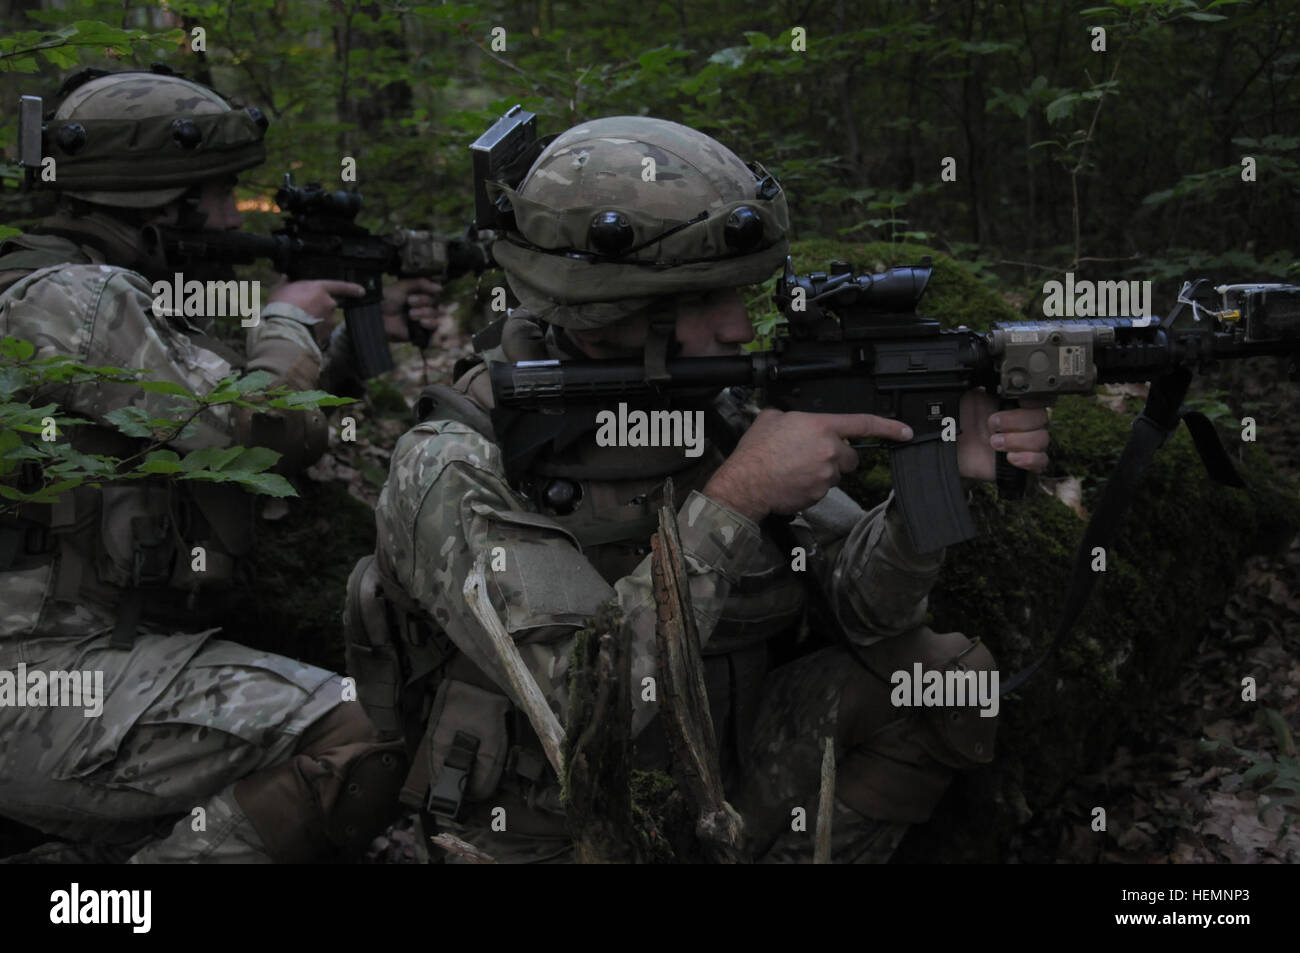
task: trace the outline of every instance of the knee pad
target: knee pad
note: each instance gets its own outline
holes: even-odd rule
[[[289,760],[250,775],[236,784],[234,795],[267,847],[268,852],[277,862],[300,863],[355,858],[400,812],[397,797],[407,771],[402,741],[379,742],[375,728],[357,702],[342,703],[307,728]]]
[[[928,819],[956,771],[992,761],[997,716],[985,717],[980,705],[903,707],[895,705],[895,686],[864,673],[846,691],[843,729],[849,749],[837,771],[837,792],[849,806],[868,817],[920,823]],[[889,679],[896,670],[914,674],[914,665],[919,662],[923,672],[953,673],[964,681],[968,701],[977,700],[976,687],[982,677],[986,688],[995,685],[990,674],[996,671],[993,656],[983,642],[970,640],[960,633],[937,633],[927,627],[921,627],[869,647],[861,653],[881,677]],[[996,712],[996,692],[989,708]]]

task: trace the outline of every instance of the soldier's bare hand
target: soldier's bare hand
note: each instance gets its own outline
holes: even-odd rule
[[[988,481],[996,479],[995,459],[998,451],[1005,451],[1012,465],[1025,470],[1042,471],[1049,461],[1046,451],[1050,438],[1047,428],[1049,418],[1042,402],[1025,400],[1018,410],[998,410],[998,399],[979,388],[963,394],[960,407],[961,429],[957,442],[959,474],[968,479]]]
[[[756,522],[770,513],[793,514],[817,502],[849,472],[857,468],[857,454],[845,441],[850,438],[876,437],[899,441],[910,440],[913,432],[900,421],[864,414],[815,414],[767,409],[760,414],[729,457],[705,486],[704,494]]]
[[[271,289],[268,302],[281,301],[294,305],[323,323],[312,328],[318,341],[327,340],[335,322],[335,313],[343,298],[364,296],[365,292],[363,287],[355,283],[336,280],[322,279],[289,282],[283,279]]]
[[[410,337],[407,322],[408,318],[431,332],[438,331],[439,317],[436,307],[437,298],[442,289],[441,285],[427,278],[417,277],[398,281],[386,286],[383,293],[383,318],[388,341],[409,341]]]

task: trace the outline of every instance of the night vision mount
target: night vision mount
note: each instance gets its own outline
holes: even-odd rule
[[[515,226],[514,211],[504,193],[491,198],[487,187],[489,183],[501,183],[513,189],[517,187],[542,151],[557,136],[537,137],[536,115],[526,111],[516,103],[471,145],[474,177],[475,227],[480,230],[512,230]]]

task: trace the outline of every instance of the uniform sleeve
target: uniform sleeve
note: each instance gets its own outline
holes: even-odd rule
[[[36,345],[38,358],[64,353],[92,366],[112,366],[145,371],[146,379],[176,383],[196,393],[207,393],[234,371],[229,361],[152,313],[153,297],[147,280],[129,270],[101,265],[75,265],[41,270],[13,286],[0,313],[0,334],[27,339]],[[195,423],[195,433],[172,442],[179,451],[236,444],[265,446],[278,451],[298,464],[319,445],[316,456],[323,450],[326,424],[320,413],[270,415],[235,412],[228,406],[205,411]],[[264,319],[248,332],[248,370],[269,370],[276,380],[298,389],[314,386],[321,358],[308,329],[297,322],[264,310]],[[173,396],[147,392],[130,383],[77,385],[56,396],[68,411],[104,423],[106,414],[126,406],[138,406],[152,417],[176,417],[179,401]]]
[[[419,425],[399,440],[377,512],[380,559],[388,572],[430,615],[464,653],[506,691],[506,683],[480,625],[462,597],[463,585],[479,554],[487,553],[489,598],[560,723],[567,723],[569,658],[574,636],[608,599],[618,600],[632,656],[633,735],[644,729],[658,709],[655,703],[641,701],[640,684],[645,676],[656,676],[655,611],[648,556],[628,575],[609,586],[585,558],[576,540],[556,522],[534,511],[506,483],[499,449],[471,428],[458,422],[438,421]],[[701,643],[708,643],[733,583],[740,576],[756,571],[755,561],[761,560],[759,530],[747,519],[695,492],[682,503],[677,516]]]
[[[810,565],[843,630],[852,641],[865,646],[923,624],[928,610],[928,596],[942,568],[945,550],[921,555],[913,548],[901,512],[892,494],[885,502],[866,512],[837,487],[791,524],[797,539],[807,547]]]

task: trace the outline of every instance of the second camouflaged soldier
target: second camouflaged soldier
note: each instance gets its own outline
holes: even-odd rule
[[[815,415],[765,410],[752,419],[728,392],[712,402],[710,435],[732,433],[693,458],[680,447],[600,447],[595,424],[543,431],[518,421],[504,437],[493,429],[489,377],[481,363],[427,401],[425,419],[399,441],[377,512],[378,552],[358,566],[349,587],[353,673],[361,676],[364,701],[380,729],[421,739],[403,797],[440,815],[439,824],[500,860],[562,859],[570,856],[556,781],[461,590],[477,558],[505,554],[486,578],[491,602],[561,724],[566,720],[568,664],[575,634],[608,599],[618,600],[632,653],[633,721],[638,767],[671,769],[655,703],[642,700],[642,680],[657,674],[649,548],[667,477],[673,480],[712,714],[730,799],[745,815],[754,856],[771,861],[811,856],[811,834],[790,829],[793,807],[814,815],[823,737],[833,737],[838,764],[834,856],[841,861],[887,860],[909,824],[926,820],[956,770],[992,759],[995,720],[966,709],[896,709],[888,685],[857,664],[855,653],[876,671],[993,667],[989,651],[958,633],[939,634],[924,626],[928,596],[945,554],[915,552],[892,500],[866,513],[834,486],[858,461],[844,439],[872,435],[903,441],[911,436],[899,422],[865,415]],[[706,135],[669,121],[619,116],[576,125],[546,147],[516,189],[505,188],[518,225],[493,249],[520,301],[487,360],[618,358],[643,360],[649,374],[667,358],[734,354],[754,334],[737,288],[766,279],[786,259],[788,210],[776,181]],[[1045,466],[1046,416],[1041,410],[1002,411],[981,391],[964,397],[959,467],[966,478],[993,479],[996,448],[1025,469]],[[840,646],[821,649],[774,670],[774,657],[804,622],[814,584],[857,653]],[[808,554],[807,572],[794,572],[790,552],[760,527],[768,514],[798,514],[791,527]],[[655,162],[653,182],[642,178],[647,159]],[[399,623],[386,631],[385,612]]]
[[[237,593],[253,530],[253,498],[232,485],[146,481],[76,489],[52,505],[27,505],[0,518],[0,672],[90,673],[103,679],[102,713],[44,704],[0,707],[0,813],[76,844],[93,844],[103,857],[149,862],[306,861],[328,859],[363,848],[393,812],[402,761],[330,671],[216,638],[215,611]],[[328,329],[339,295],[361,293],[358,287],[330,281],[284,283],[273,290],[240,356],[210,336],[211,321],[153,312],[152,281],[173,279],[171,267],[148,252],[141,230],[150,223],[232,230],[241,224],[231,191],[237,173],[263,162],[266,121],[256,109],[236,109],[209,88],[166,73],[80,74],[45,126],[45,151],[57,161],[58,214],[0,248],[0,333],[35,343],[37,358],[63,353],[85,363],[141,369],[152,379],[204,394],[235,372],[263,370],[293,389],[316,388],[323,358],[314,333]],[[319,412],[252,416],[225,406],[203,413],[192,435],[171,442],[176,451],[243,445],[277,449],[285,473],[310,465],[325,447],[326,422]],[[123,407],[143,408],[149,417],[172,416],[172,397],[131,384],[84,385],[47,396],[91,423],[64,435],[79,451],[129,457],[141,448],[109,424],[108,415]],[[203,547],[207,564],[194,572],[191,547]]]

